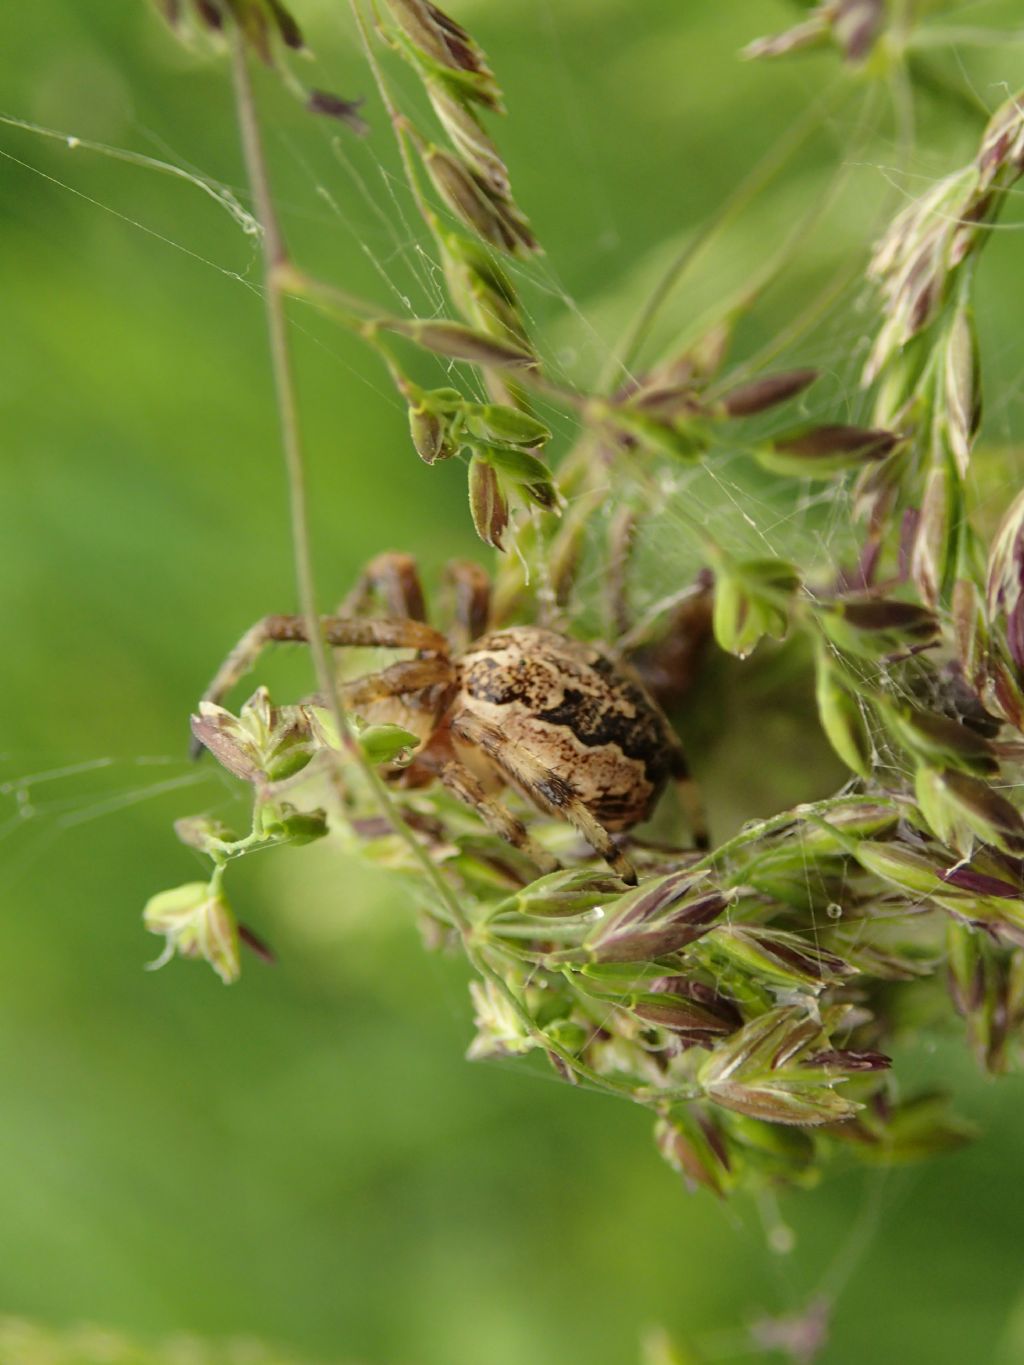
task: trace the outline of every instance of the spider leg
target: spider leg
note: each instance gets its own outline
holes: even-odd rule
[[[427,620],[424,594],[415,560],[412,556],[398,552],[385,552],[371,559],[364,568],[356,584],[338,608],[336,615],[346,617],[364,616],[369,612],[375,601],[379,600],[388,616],[422,622]]]
[[[459,653],[485,633],[489,625],[491,614],[491,584],[489,575],[481,566],[471,561],[461,560],[451,560],[446,567],[445,576],[454,593],[454,609],[453,614],[455,622],[454,641],[456,649]]]
[[[345,704],[357,710],[383,699],[416,693],[426,689],[451,683],[453,674],[451,664],[446,658],[436,657],[400,661],[381,670],[343,683],[340,689]]]
[[[511,745],[499,730],[466,711],[460,711],[452,719],[451,728],[454,735],[481,750],[512,785],[529,797],[543,809],[555,811],[578,831],[621,879],[631,885],[636,884],[637,876],[629,860],[616,844],[612,836],[586,807],[570,784],[553,773],[548,766],[520,745]]]
[[[472,772],[456,759],[450,759],[440,768],[439,776],[444,785],[462,802],[477,812],[492,831],[508,843],[522,851],[543,874],[559,868],[557,859],[535,843],[520,820],[486,793],[481,783]]]
[[[435,655],[444,660],[448,659],[449,646],[444,636],[423,623],[407,619],[366,619],[354,620],[332,616],[321,616],[320,623],[326,643],[333,648],[347,646],[409,648]],[[227,656],[200,699],[218,704],[241,677],[251,670],[264,647],[271,642],[309,643],[304,617],[296,615],[271,615],[264,618],[251,627]]]

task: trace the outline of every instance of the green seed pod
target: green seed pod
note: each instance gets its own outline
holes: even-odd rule
[[[979,192],[987,191],[996,179],[1003,176],[1013,183],[1024,170],[1024,116],[1019,93],[1013,93],[993,114],[984,132],[976,164],[980,173]]]
[[[442,253],[446,281],[454,303],[468,317],[474,318],[481,330],[526,344],[526,333],[519,309],[518,294],[508,274],[496,257],[477,242],[455,232],[441,229],[437,234]]]
[[[191,716],[191,727],[198,753],[204,746],[232,774],[247,782],[280,781],[297,773],[309,763],[315,747],[306,713],[299,707],[273,707],[266,687],[260,687],[242,707],[237,717],[221,707],[209,702],[200,702],[199,715]]]
[[[299,846],[307,844],[325,836],[328,832],[327,814],[321,809],[306,811],[299,810],[287,802],[275,802],[259,807],[258,816],[261,833],[268,839]]]
[[[219,33],[232,21],[237,25],[240,33],[262,60],[268,64],[272,62],[272,42],[275,37],[291,49],[300,50],[304,45],[302,34],[297,22],[282,0],[192,0],[191,7],[199,24],[209,31]],[[157,7],[173,28],[178,28],[188,8],[183,0],[156,0]]]
[[[424,78],[430,77],[451,83],[462,95],[496,112],[502,112],[501,93],[481,48],[461,25],[428,0],[384,0],[397,26],[397,36],[401,38],[403,51]]]
[[[520,1056],[534,1049],[538,1044],[529,1028],[512,1007],[504,994],[489,981],[474,981],[468,987],[474,1008],[474,1020],[477,1031],[466,1055],[469,1060],[481,1060],[493,1057]]]
[[[469,171],[462,159],[445,150],[432,146],[423,154],[423,161],[436,190],[447,206],[460,221],[490,244],[502,248],[509,246],[500,218],[496,213],[491,199],[482,183]]]
[[[954,585],[952,596],[952,623],[958,658],[964,677],[973,690],[980,695],[984,690],[986,679],[986,663],[990,648],[990,640],[983,613],[980,593],[974,583],[960,578]]]
[[[880,697],[876,704],[880,716],[893,737],[919,761],[939,768],[954,767],[969,772],[992,775],[998,771],[998,762],[989,741],[972,729],[946,716],[914,710],[894,704]]]
[[[841,853],[848,849],[850,839],[870,838],[883,833],[895,826],[898,817],[896,806],[881,799],[869,803],[854,799],[847,805],[831,806],[822,822],[801,824],[799,842],[802,849],[811,852],[813,856]]]
[[[239,835],[223,822],[213,817],[205,816],[193,816],[180,819],[174,822],[175,834],[182,843],[203,853],[210,855],[222,856],[227,848],[239,841]]]
[[[1021,970],[1021,953],[1010,953],[994,944],[986,934],[954,921],[949,924],[947,932],[947,955],[949,990],[955,1008],[965,1021],[970,1045],[979,1065],[994,1075],[1008,1070],[1008,1045],[1021,1023],[1024,1012],[1024,981]]]
[[[541,448],[551,437],[550,429],[531,414],[514,407],[502,404],[471,405],[467,409],[466,423],[468,431],[484,440],[533,449]]]
[[[685,426],[698,416],[704,413],[704,407],[692,383],[685,382],[680,384],[655,384],[645,385],[631,396],[630,405],[632,409],[660,423],[676,427]]]
[[[962,852],[969,852],[972,841],[970,833],[965,827],[955,801],[951,799],[942,781],[942,771],[922,764],[915,773],[915,792],[919,808],[933,834],[943,843]]]
[[[238,926],[216,875],[209,884],[201,882],[189,883],[151,897],[144,910],[144,924],[148,931],[165,936],[165,950],[152,967],[161,966],[175,954],[189,958],[201,957],[210,963],[225,985],[234,982],[240,974]]]
[[[602,963],[637,961],[657,958],[680,950],[707,932],[707,927],[735,898],[735,892],[725,892],[706,886],[704,877],[691,875],[685,870],[649,880],[605,907],[604,917],[587,939],[584,947],[592,961]]]
[[[579,915],[599,906],[604,906],[616,900],[622,893],[623,885],[619,879],[609,874],[601,874],[586,870],[563,870],[535,879],[515,895],[515,905],[520,914],[527,916],[553,917]]]
[[[966,477],[973,442],[981,417],[980,370],[977,341],[972,312],[968,306],[961,304],[956,310],[946,332],[943,361],[942,383],[944,402],[939,408],[939,415],[949,447],[954,457],[961,478]]]
[[[838,956],[814,945],[798,935],[775,930],[729,925],[715,928],[701,943],[701,952],[730,961],[758,979],[800,990],[819,992],[826,986],[856,974],[856,970]]]
[[[776,439],[768,446],[755,451],[758,461],[772,472],[795,477],[826,478],[869,463],[883,461],[902,440],[898,434],[887,430],[838,425],[811,428]]]
[[[725,1195],[731,1186],[731,1164],[724,1134],[705,1115],[694,1115],[688,1112],[678,1112],[671,1119],[662,1118],[657,1121],[654,1132],[656,1145],[663,1158],[691,1186],[702,1185],[721,1197]]]
[[[953,769],[942,770],[921,764],[915,778],[915,790],[919,807],[936,837],[965,854],[969,853],[975,837],[1010,854],[1020,854],[1024,847],[1024,820],[1015,806],[987,783],[967,773]]]
[[[533,352],[523,347],[455,322],[414,320],[409,322],[394,320],[386,324],[387,329],[404,336],[434,353],[484,366],[519,368],[536,366],[537,360]]]
[[[725,1108],[772,1123],[806,1125],[833,1123],[853,1117],[861,1106],[844,1099],[831,1088],[842,1076],[833,1076],[815,1064],[815,1055],[827,1050],[830,1043],[822,1024],[796,1007],[788,1006],[766,1012],[716,1046],[698,1072],[698,1080],[709,1099]]]
[[[724,1014],[720,1014],[685,995],[671,992],[648,992],[628,997],[626,1004],[633,1014],[643,1022],[665,1028],[673,1032],[703,1035],[727,1035],[735,1030],[735,1020]]]
[[[986,597],[990,627],[1002,629],[1011,658],[1019,671],[1024,673],[1024,492],[1020,492],[1014,500],[1003,519],[994,538],[988,564]]]
[[[461,158],[443,149],[432,147],[424,154],[423,160],[436,190],[447,206],[463,225],[475,232],[490,245],[513,254],[537,249],[537,243],[526,220],[506,194],[497,191],[469,168]]]
[[[285,46],[298,50],[303,47],[302,34],[293,16],[286,10],[281,0],[265,0],[266,6],[272,15]],[[233,7],[238,8],[238,0],[233,0]]]
[[[484,542],[499,550],[503,550],[502,537],[509,520],[508,503],[501,489],[497,474],[493,467],[478,455],[474,454],[469,465],[469,492],[471,513],[477,533]]]
[[[982,230],[978,222],[988,216],[977,213],[982,206],[978,167],[971,164],[935,183],[898,215],[879,242],[870,266],[870,275],[879,282],[884,298],[885,319],[865,368],[863,384],[872,383],[914,337],[919,336],[935,320],[946,299],[953,273]]]
[[[934,613],[914,603],[890,599],[871,599],[860,601],[848,600],[816,604],[816,616],[828,638],[841,650],[877,662],[879,655],[901,651],[931,641],[939,634],[939,623]]]
[[[818,370],[806,368],[762,377],[734,388],[723,395],[715,407],[727,418],[740,418],[755,415],[788,401],[808,388],[818,377]]]
[[[408,410],[410,431],[415,449],[426,464],[454,457],[460,449],[459,435],[466,405],[457,390],[449,388],[424,390],[404,379],[399,385],[409,404]]]
[[[427,75],[424,83],[429,98],[436,114],[455,149],[468,168],[496,195],[508,197],[510,187],[508,170],[493,140],[484,129],[470,103],[471,97],[448,78],[437,79]]]
[[[911,558],[911,577],[925,603],[933,608],[948,595],[956,572],[962,531],[962,486],[951,465],[943,463],[932,467],[927,476]]]
[[[559,504],[559,499],[551,471],[543,461],[526,451],[516,447],[476,442],[474,446],[474,458],[485,462],[499,472],[501,476],[522,489],[531,500],[546,510],[555,510]]]
[[[824,648],[818,651],[816,679],[816,697],[820,722],[827,738],[840,759],[854,772],[865,779],[870,778],[872,771],[873,745],[865,720],[863,705],[858,697],[843,681],[840,671],[832,665]]]
[[[780,640],[787,633],[792,600],[801,582],[794,566],[780,560],[764,559],[722,564],[716,574],[713,626],[715,638],[720,647],[744,659],[765,635]]]
[[[954,585],[952,596],[952,619],[958,658],[967,683],[989,713],[1006,721],[1024,731],[1024,694],[1020,679],[1021,667],[1012,656],[1014,648],[1024,657],[1024,602],[1018,604],[1017,610],[1012,609],[1004,622],[1005,637],[994,639],[986,621],[980,595],[974,584],[962,579]],[[998,603],[1000,589],[997,585],[994,592]],[[992,565],[990,561],[990,591],[992,588]],[[1011,631],[1014,643],[1011,649]]]
[[[917,896],[933,896],[944,889],[941,875],[946,868],[947,860],[928,856],[895,843],[864,840],[857,845],[854,855],[862,867],[888,883]]]
[[[414,446],[421,459],[429,466],[440,460],[450,458],[457,453],[457,446],[449,440],[447,422],[435,413],[422,407],[409,407],[410,432]]]
[[[445,41],[443,29],[431,12],[431,6],[424,0],[386,0],[387,7],[393,18],[412,42],[419,48],[438,62],[445,63],[450,60],[449,50]]]

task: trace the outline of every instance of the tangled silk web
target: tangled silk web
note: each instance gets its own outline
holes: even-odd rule
[[[639,482],[631,494],[640,513],[629,578],[629,605],[636,628],[656,627],[700,566],[689,531],[697,522],[731,554],[775,556],[799,564],[808,577],[827,577],[854,552],[849,485],[806,481],[796,487],[765,478],[743,450],[725,447],[700,465],[664,467],[654,482]],[[134,128],[136,149],[110,146],[10,114],[0,118],[7,137],[0,154],[152,240],[154,252],[179,251],[257,293],[258,228],[240,190],[198,170],[144,127]],[[358,144],[311,124],[318,157],[285,126],[270,127],[276,150],[306,182],[301,202],[286,204],[285,217],[334,222],[346,250],[357,250],[369,260],[389,308],[411,318],[443,317],[447,312],[443,265],[411,209],[404,181],[373,139]],[[0,773],[0,844],[11,884],[58,850],[73,829],[195,786],[223,801],[223,777],[188,765],[183,755],[94,754],[85,747],[41,771],[28,753],[10,752]],[[775,334],[752,328],[735,357],[737,375],[752,372],[764,354],[783,364],[814,364],[823,382],[800,401],[808,422],[835,413],[835,394],[847,395],[851,423],[868,416],[857,386],[870,342],[870,324],[863,319],[872,293],[857,271],[847,275],[826,254],[805,319],[774,316]],[[563,387],[577,392],[616,357],[608,326],[591,316],[615,311],[614,301],[577,301],[563,283],[557,259],[508,262],[547,370]],[[876,126],[836,115],[828,131],[836,143],[838,170],[823,195],[829,201],[821,221],[808,224],[808,236],[835,229],[828,215],[872,186],[876,216],[861,215],[865,242],[899,198],[916,196],[929,177],[904,147],[881,145]],[[813,1359],[822,1303],[831,1308],[869,1245],[881,1215],[885,1176],[876,1173],[866,1188],[861,1214],[812,1290],[792,1290],[793,1316],[758,1326],[763,1350],[785,1349],[792,1359]],[[145,210],[143,181],[154,173],[179,179],[182,194],[204,194],[238,231],[237,251],[213,260],[200,242],[181,238],[174,220],[151,219]],[[709,243],[699,297],[710,327],[716,298],[743,295],[745,281],[732,278],[736,259],[749,248],[742,218]],[[992,358],[1004,381],[988,418],[993,436],[1009,445],[1018,427],[1024,361],[1018,352]],[[594,634],[607,626],[600,603],[605,567],[585,557],[566,611],[569,626]],[[370,365],[358,369],[332,347],[329,333],[300,319],[297,325],[339,370],[346,385],[364,385],[376,403],[402,408],[391,387]],[[600,213],[580,224],[579,256],[615,259],[614,218]],[[118,203],[90,191],[90,158],[108,158],[124,166]],[[66,170],[33,164],[38,139],[63,141],[69,158]],[[539,400],[538,412],[564,444],[572,438],[572,422],[561,407]],[[722,1338],[703,1343],[708,1359],[728,1359],[750,1350],[750,1341]],[[593,540],[607,542],[616,508],[599,500],[593,506]],[[1005,474],[979,494],[997,512],[1017,490]],[[585,162],[586,199],[599,205],[606,198],[594,159]],[[786,1225],[766,1202],[769,1241],[780,1251],[788,1249]],[[574,81],[567,57],[553,44],[552,52],[565,71],[560,97],[573,111]],[[769,294],[777,278],[771,271],[754,292]],[[799,265],[804,243],[796,243],[785,266]],[[542,25],[555,40],[555,21],[548,15]],[[637,272],[649,279],[658,261]],[[689,318],[690,341],[700,338]],[[477,379],[479,401],[488,396]]]

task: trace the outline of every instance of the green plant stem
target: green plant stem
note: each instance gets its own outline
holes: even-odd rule
[[[526,923],[511,923],[489,918],[487,922],[489,932],[503,939],[539,940],[577,944],[594,928],[593,920],[583,925],[565,926],[556,919]]]
[[[317,610],[309,528],[308,505],[300,423],[288,335],[282,283],[289,263],[287,248],[274,208],[267,165],[257,116],[244,38],[234,29],[232,50],[235,101],[245,163],[257,218],[262,230],[265,313],[276,401],[289,490],[289,505],[299,607],[304,620],[318,685],[328,702],[343,744],[350,752],[358,748],[338,699]]]
[[[354,735],[336,688],[316,604],[303,448],[284,304],[289,283],[295,274],[275,212],[244,43],[236,31],[233,46],[233,68],[236,103],[246,165],[257,216],[263,232],[266,317],[274,382],[288,481],[297,588],[319,690],[323,694],[344,750],[358,763],[388,818],[429,874],[456,924],[468,925],[456,900],[413,834],[398,814],[380,776],[364,755]],[[336,784],[343,780],[340,756],[331,764]]]

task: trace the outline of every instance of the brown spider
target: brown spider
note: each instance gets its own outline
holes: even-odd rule
[[[493,797],[508,784],[543,812],[569,822],[624,881],[635,884],[637,874],[612,836],[647,819],[670,778],[677,783],[696,844],[707,846],[701,807],[681,746],[664,714],[634,675],[599,648],[540,627],[520,625],[489,631],[491,585],[484,570],[471,562],[451,562],[446,573],[454,590],[456,623],[450,639],[427,624],[424,597],[415,561],[407,555],[389,552],[372,560],[337,613],[320,619],[328,645],[413,649],[415,656],[340,685],[344,703],[367,721],[398,723],[418,735],[423,742],[412,764],[398,775],[405,785],[417,786],[438,778],[456,797],[475,810],[492,831],[524,853],[545,873],[558,867],[556,859],[533,841],[522,822]],[[218,703],[270,642],[308,642],[302,617],[271,614],[252,627],[229,654],[202,698]],[[389,615],[379,618],[364,615],[379,599]]]

